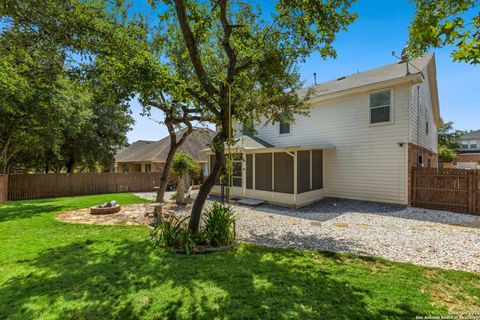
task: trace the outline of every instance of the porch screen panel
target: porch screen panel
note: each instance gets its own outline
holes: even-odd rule
[[[313,150],[312,153],[312,190],[316,190],[324,188],[323,187],[323,151],[321,150]]]
[[[246,157],[246,188],[249,189],[253,189],[253,155],[251,154],[247,154]]]
[[[272,153],[260,153],[255,155],[255,189],[265,191],[272,191]]]
[[[280,153],[274,153],[274,191],[279,192],[293,194],[294,190],[294,157],[284,152]]]
[[[301,193],[305,192],[310,191],[310,151],[298,151],[297,154],[297,193]]]

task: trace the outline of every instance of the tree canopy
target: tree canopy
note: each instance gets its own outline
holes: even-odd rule
[[[458,152],[460,145],[459,138],[466,132],[459,130],[453,128],[453,122],[447,122],[438,128],[438,133],[439,155],[439,160],[444,163],[448,163],[453,161],[457,158]]]
[[[416,11],[412,22],[409,29],[410,34],[409,47],[409,51],[414,57],[423,55],[432,48],[437,48],[445,46],[453,46],[453,51],[452,56],[454,61],[460,61],[475,64],[480,63],[480,13],[478,0],[438,0],[434,1],[430,0],[413,0],[416,5]]]
[[[74,167],[96,169],[109,165],[116,149],[126,144],[126,134],[132,121],[123,97],[111,92],[107,94],[98,80],[99,74],[93,57],[115,50],[114,44],[121,36],[129,33],[115,19],[121,10],[108,10],[107,2],[85,1],[10,1],[0,3],[0,15],[3,25],[0,35],[0,86],[2,93],[0,97],[0,124],[1,170],[6,172],[14,167],[45,171],[65,169],[72,171]]]

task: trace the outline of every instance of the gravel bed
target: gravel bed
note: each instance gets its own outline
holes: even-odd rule
[[[321,250],[340,252],[349,252],[361,255],[381,257],[389,260],[414,263],[419,265],[480,272],[480,216],[475,216],[442,211],[398,206],[368,202],[338,199],[326,199],[306,207],[296,209],[265,205],[257,207],[247,207],[234,204],[237,215],[237,240],[275,247]]]

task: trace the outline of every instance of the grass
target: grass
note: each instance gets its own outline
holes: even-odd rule
[[[444,270],[390,262],[384,260],[329,253],[265,248],[252,245],[241,245],[232,250],[220,253],[188,256],[167,254],[152,248],[148,240],[149,230],[145,227],[123,226],[91,226],[62,223],[54,219],[55,214],[64,210],[87,207],[113,199],[122,204],[141,202],[140,198],[127,194],[92,196],[11,202],[0,208],[0,319],[138,319],[190,319],[194,318],[277,319],[379,319],[414,318],[418,315],[447,315],[447,309],[467,311],[480,310],[480,276],[472,273]]]

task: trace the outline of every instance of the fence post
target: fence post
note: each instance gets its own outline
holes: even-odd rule
[[[474,206],[475,198],[474,184],[476,181],[475,172],[473,171],[469,171],[468,174],[468,213],[470,214],[474,214],[475,212],[473,211],[476,211]]]
[[[471,214],[480,214],[480,207],[478,202],[477,204],[477,199],[478,185],[480,181],[480,170],[473,170],[471,177],[471,192],[470,190],[471,196]]]

